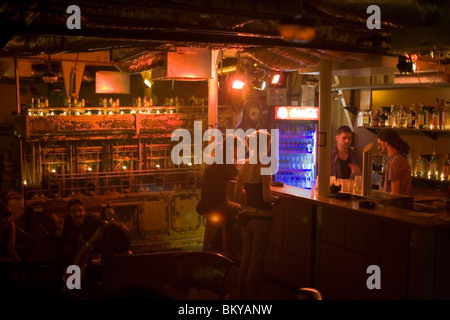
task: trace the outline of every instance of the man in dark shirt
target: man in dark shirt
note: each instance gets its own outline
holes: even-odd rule
[[[238,213],[243,209],[240,204],[230,200],[227,195],[227,186],[229,182],[236,179],[238,172],[236,165],[237,157],[237,143],[241,142],[235,137],[231,137],[234,141],[234,163],[226,163],[226,151],[223,147],[223,163],[214,163],[207,165],[204,172],[201,193],[201,198],[197,206],[197,212],[201,215],[213,212],[220,212],[224,214],[226,218],[226,225],[228,232],[228,240],[230,249],[233,250],[232,247],[240,247],[240,242],[241,232],[235,233],[233,231]],[[222,245],[218,231],[214,236],[211,242],[218,250]],[[224,142],[220,147],[227,144]]]
[[[361,160],[357,152],[350,147],[352,140],[352,133],[351,129],[347,126],[340,126],[336,136],[337,146],[331,150],[331,166],[330,175],[342,179],[354,179],[355,175],[361,175]]]
[[[68,214],[64,219],[64,225],[62,235],[62,241],[63,259],[67,264],[72,264],[78,252],[81,248],[90,238],[101,225],[100,221],[94,216],[90,216],[86,214],[83,202],[80,199],[74,198],[69,200],[67,208],[68,208]]]

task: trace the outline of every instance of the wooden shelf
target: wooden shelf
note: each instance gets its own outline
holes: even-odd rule
[[[399,132],[406,132],[415,133],[419,132],[425,135],[426,135],[434,140],[436,140],[438,136],[445,135],[450,135],[450,130],[441,130],[421,129],[397,128],[383,127],[368,127],[365,126],[360,128],[365,128],[369,131],[377,135],[380,131],[380,130],[387,129],[392,129]]]

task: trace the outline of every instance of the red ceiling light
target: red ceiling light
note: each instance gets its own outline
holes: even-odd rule
[[[234,81],[233,79],[232,88],[235,89],[242,89],[244,87],[245,83],[245,82],[240,79],[235,79]]]
[[[275,74],[272,78],[272,79],[271,83],[274,84],[278,84],[278,83],[280,80],[281,75],[279,74]]]

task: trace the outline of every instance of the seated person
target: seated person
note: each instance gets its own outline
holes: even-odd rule
[[[81,247],[74,260],[74,264],[82,267],[87,265],[90,263],[89,258],[92,252],[98,253],[102,257],[124,254],[130,254],[131,238],[131,234],[127,227],[120,223],[113,222],[113,223],[104,224],[97,229],[87,242]]]
[[[65,262],[71,265],[76,255],[82,247],[90,238],[101,225],[101,222],[94,216],[86,215],[84,204],[79,198],[74,198],[69,200],[67,207],[68,213],[64,219],[64,225],[62,233],[62,253],[64,262]]]
[[[357,175],[361,175],[361,170],[362,164],[361,159],[356,151],[350,147],[352,140],[352,133],[351,129],[347,126],[340,126],[336,136],[337,146],[332,149],[331,154],[331,165],[330,176],[334,176],[338,179],[353,179]]]
[[[21,260],[16,251],[15,243],[16,239],[16,227],[14,223],[11,219],[12,213],[8,206],[4,202],[0,202],[0,262],[13,262]]]
[[[111,222],[101,225],[90,238],[80,249],[75,258],[72,264],[79,266],[82,274],[82,281],[81,290],[79,294],[84,297],[90,299],[95,299],[100,298],[103,293],[101,285],[98,285],[98,281],[102,281],[101,268],[96,268],[96,267],[91,259],[94,254],[98,256],[101,264],[101,259],[105,258],[103,257],[127,254],[131,254],[130,248],[131,244],[131,234],[127,227],[120,223]]]

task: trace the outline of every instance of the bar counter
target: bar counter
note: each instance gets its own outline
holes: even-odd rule
[[[450,222],[444,220],[450,215],[446,213],[431,214],[398,208],[377,203],[375,209],[359,208],[359,202],[364,199],[351,199],[345,200],[327,196],[311,195],[311,190],[288,186],[272,188],[272,192],[282,197],[281,203],[275,207],[271,242],[266,261],[265,272],[274,277],[296,287],[313,286],[322,292],[324,299],[347,299],[351,300],[380,299],[406,300],[411,299],[450,299],[450,254]],[[379,272],[375,272],[369,266],[379,267]]]
[[[320,196],[316,194],[312,195],[311,190],[284,185],[284,187],[272,187],[272,193],[286,197],[298,197],[305,201],[318,205],[332,207],[338,207],[352,211],[356,211],[362,215],[369,215],[376,219],[386,219],[416,227],[417,228],[424,228],[428,230],[432,230],[443,229],[450,230],[450,212],[434,213],[430,213],[404,209],[377,203],[375,209],[367,209],[359,207],[359,202],[363,200],[363,197],[350,199],[339,199],[334,196]]]

